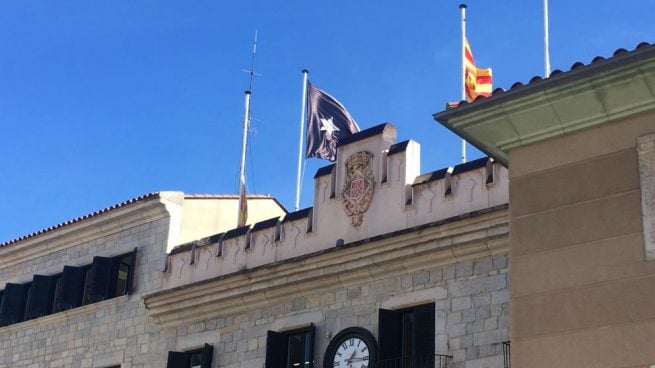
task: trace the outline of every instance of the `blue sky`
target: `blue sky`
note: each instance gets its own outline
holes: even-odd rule
[[[256,68],[263,76],[255,80],[252,103],[253,119],[247,170],[248,192],[274,194],[289,210],[293,208],[301,92],[301,69],[309,68],[311,81],[340,100],[363,129],[388,121],[397,126],[399,140],[414,139],[422,145],[422,173],[459,163],[459,139],[433,121],[431,115],[460,97],[460,27],[459,2],[439,0],[391,1],[186,1],[0,1],[0,193],[0,243],[148,192],[177,189],[188,193],[237,193],[243,96],[249,77],[240,70],[249,68],[254,31],[259,30]],[[553,69],[568,70],[575,61],[590,62],[595,55],[610,56],[616,48],[632,49],[641,41],[655,42],[652,20],[654,1],[550,1],[551,61]],[[467,33],[478,66],[494,68],[494,87],[508,88],[515,82],[543,74],[542,0],[468,1]],[[311,206],[313,173],[330,162],[312,159],[307,162],[301,207]],[[470,149],[470,159],[482,156]]]

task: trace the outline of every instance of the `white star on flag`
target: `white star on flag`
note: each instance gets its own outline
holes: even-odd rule
[[[327,135],[331,138],[332,138],[334,130],[335,131],[340,131],[340,129],[334,125],[333,118],[332,116],[328,119],[321,117],[320,119],[322,127],[321,126],[320,131],[325,131]]]

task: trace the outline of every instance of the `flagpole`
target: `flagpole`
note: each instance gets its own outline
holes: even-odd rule
[[[548,7],[548,0],[544,0],[543,4],[544,10],[544,57],[545,69],[544,76],[545,78],[549,77],[551,72],[549,52],[549,30]]]
[[[239,194],[238,213],[237,220],[238,226],[244,226],[247,221],[247,207],[246,184],[245,171],[247,143],[247,138],[250,122],[250,107],[251,93],[253,86],[255,76],[260,76],[255,71],[255,62],[257,39],[257,31],[255,31],[255,35],[253,45],[252,57],[250,70],[243,70],[249,74],[249,89],[245,91],[245,100],[244,117],[242,125],[243,130],[242,135],[242,144],[239,181]]]
[[[250,103],[251,91],[247,90],[245,93],[245,107],[243,123],[242,146],[241,155],[239,183],[239,196],[238,219],[238,226],[242,226],[245,225],[246,220],[242,210],[246,206],[243,202],[247,200],[245,193],[245,166],[246,158],[247,136],[249,127],[250,113]]]
[[[300,128],[298,152],[297,175],[297,181],[295,203],[295,211],[299,210],[300,202],[300,192],[301,176],[303,153],[303,136],[305,120],[306,102],[306,95],[308,76],[308,69],[302,70],[303,76],[302,98],[301,107]]]
[[[465,82],[466,74],[465,51],[466,33],[466,4],[460,4],[459,6],[461,13],[461,31],[462,35],[461,50],[462,71],[461,74],[462,81],[461,82],[461,87],[462,95],[461,100],[466,102],[466,86]],[[464,163],[466,162],[466,141],[462,138],[461,145],[461,162]]]

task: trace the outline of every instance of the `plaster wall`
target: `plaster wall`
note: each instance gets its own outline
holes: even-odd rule
[[[487,169],[483,167],[462,172],[447,179],[440,179],[412,185],[419,175],[420,157],[420,147],[417,142],[409,141],[405,150],[387,156],[388,149],[395,141],[396,129],[388,123],[382,133],[339,147],[338,158],[331,173],[315,178],[314,206],[309,216],[291,221],[283,221],[278,229],[274,226],[222,241],[203,239],[195,251],[171,252],[164,284],[165,289],[180,287],[191,283],[232,274],[332,248],[339,242],[347,244],[379,236],[387,236],[392,233],[506,204],[508,200],[508,174],[506,169],[497,164],[489,165],[494,172],[494,183],[487,183]],[[373,154],[371,169],[375,186],[375,191],[367,211],[363,213],[362,225],[354,226],[343,207],[342,195],[346,174],[345,161],[351,155],[364,150]]]
[[[645,113],[629,119],[607,123],[601,126],[515,149],[510,152],[510,243],[512,266],[510,272],[512,363],[518,367],[648,367],[655,362],[655,262],[646,260],[642,221],[642,190],[645,183],[640,176],[637,147],[637,138],[655,132],[655,113]]]
[[[183,203],[183,207],[181,215],[181,229],[179,240],[173,246],[181,244],[211,235],[229,230],[237,227],[239,198],[194,198],[185,197]],[[274,198],[251,198],[247,199],[248,209],[248,215],[247,224],[251,224],[275,217],[283,216],[286,212]]]

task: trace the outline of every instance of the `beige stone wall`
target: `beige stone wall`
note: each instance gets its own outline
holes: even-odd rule
[[[647,367],[655,363],[655,262],[646,260],[642,221],[641,191],[636,138],[655,132],[655,114],[651,113],[513,150],[510,154],[510,186],[511,310],[512,363],[516,367]]]
[[[175,245],[171,243],[171,247],[232,229],[237,227],[238,219],[238,198],[192,198],[186,197],[183,202],[183,208],[181,211],[180,235]],[[274,198],[249,198],[247,202],[248,206],[248,215],[247,224],[251,224],[275,217],[283,216],[286,212]]]

